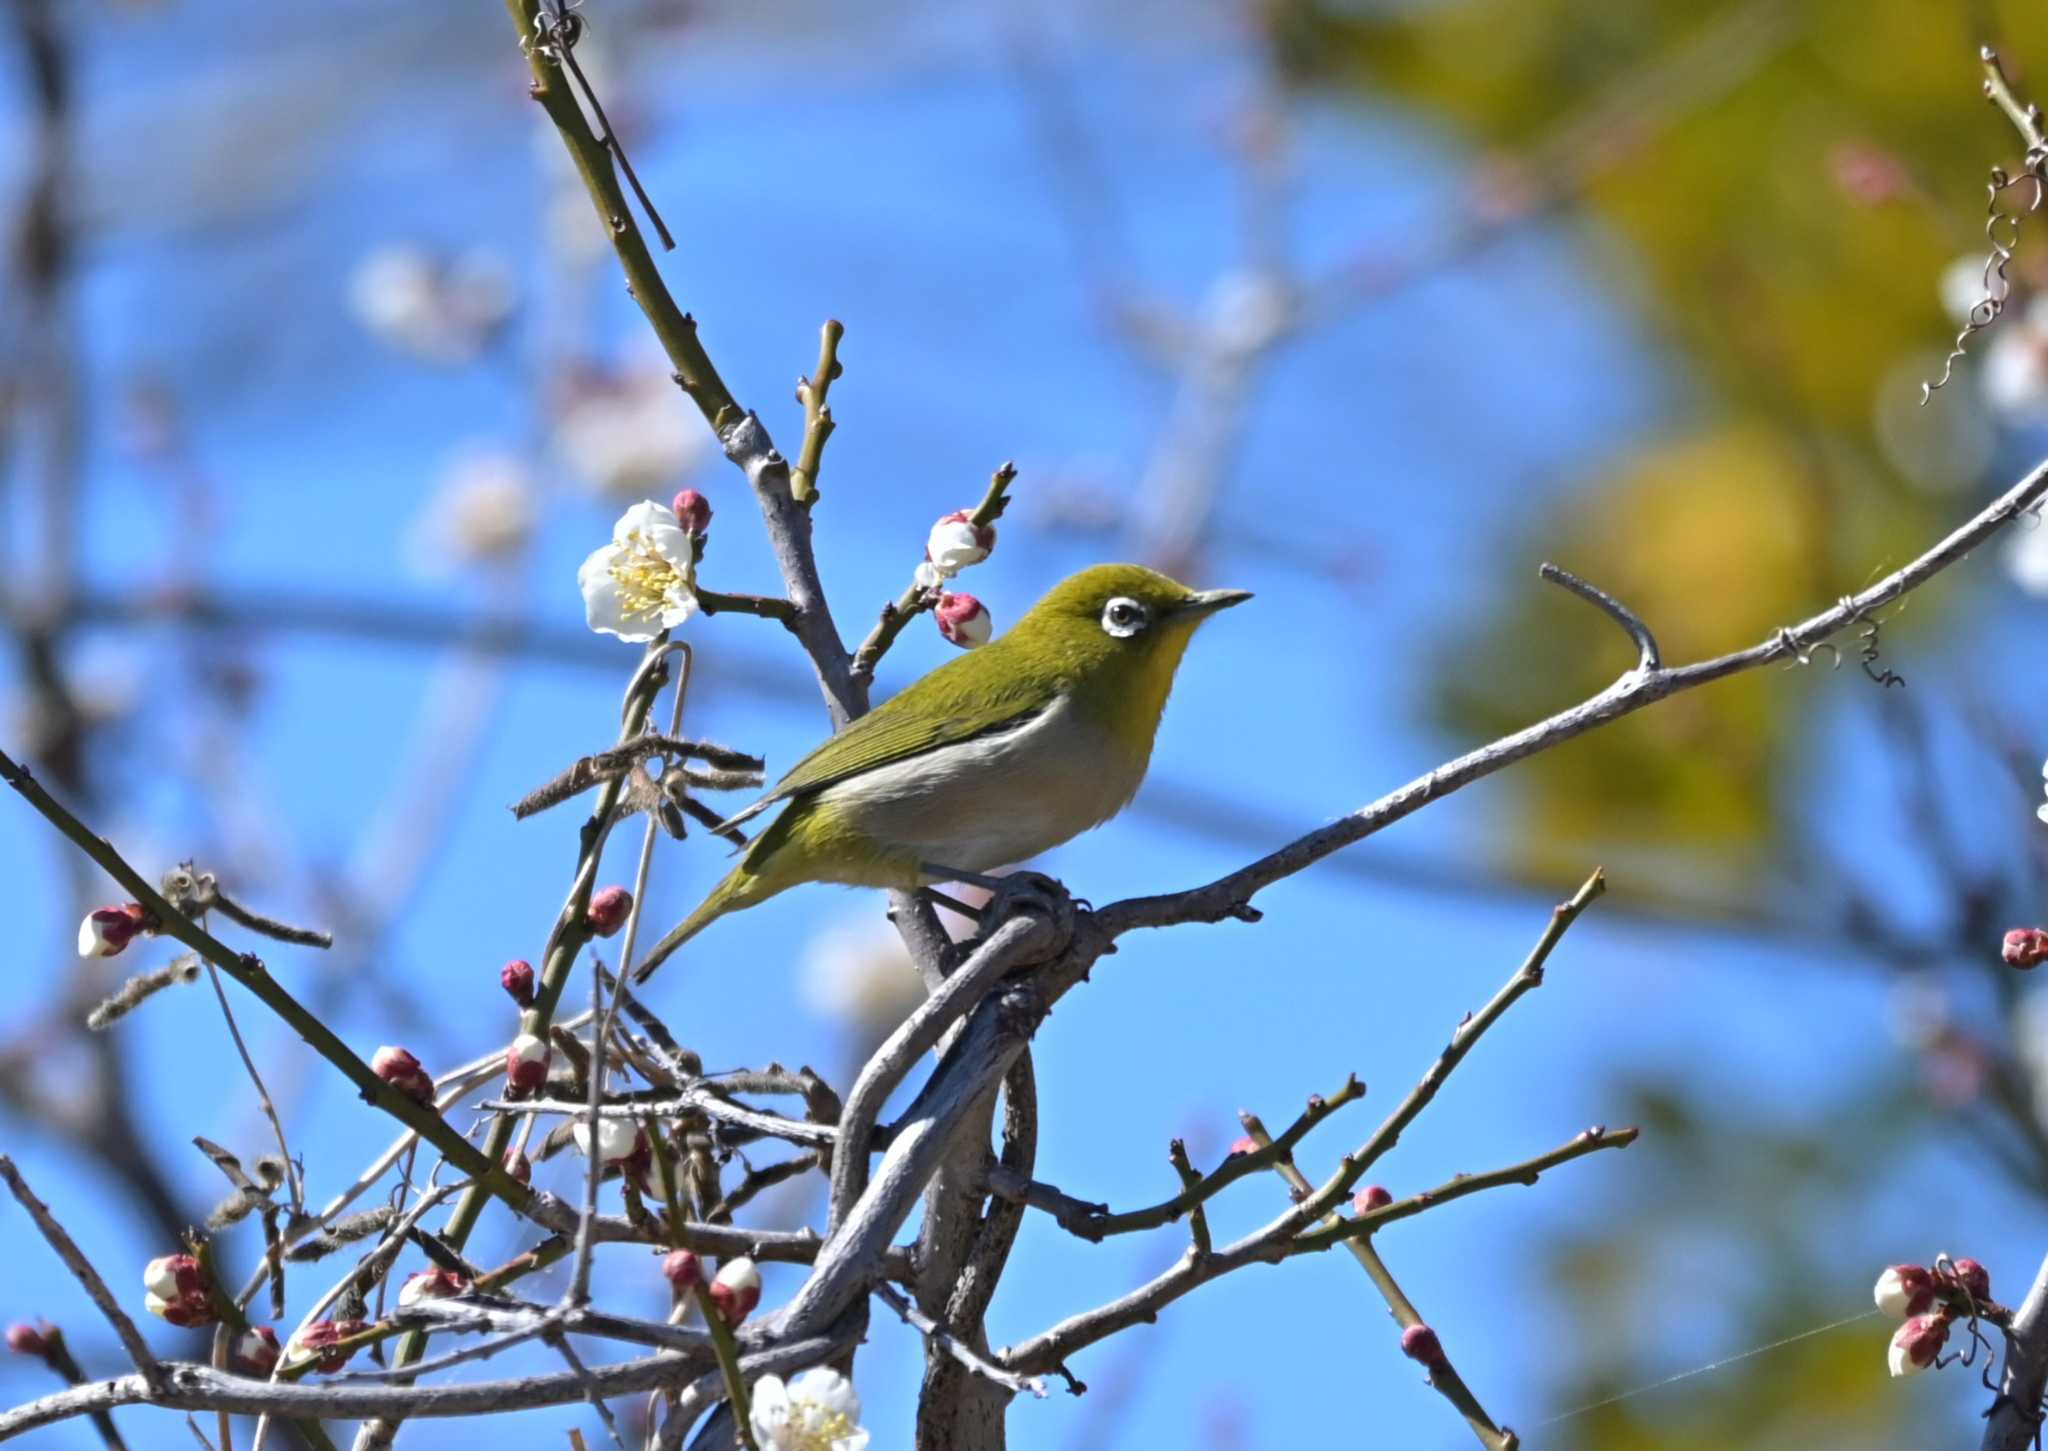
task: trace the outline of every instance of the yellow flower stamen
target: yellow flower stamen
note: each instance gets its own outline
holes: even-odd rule
[[[618,586],[621,613],[628,617],[657,618],[668,608],[688,597],[689,582],[675,564],[656,550],[639,530],[632,530],[607,567],[607,573]]]

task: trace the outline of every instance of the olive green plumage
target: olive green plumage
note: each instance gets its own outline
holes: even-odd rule
[[[738,864],[691,915],[648,954],[643,975],[711,921],[806,881],[908,889],[930,880],[925,863],[976,873],[1020,861],[1063,842],[1120,811],[1141,784],[1172,682],[1193,629],[1207,615],[1249,597],[1240,590],[1195,591],[1141,565],[1104,565],[1082,571],[1055,587],[1001,637],[936,669],[820,745],[730,825],[787,802],[782,814],[745,849]]]

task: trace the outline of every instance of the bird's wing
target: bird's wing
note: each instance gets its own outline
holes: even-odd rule
[[[1052,703],[1042,684],[1037,687],[999,673],[991,683],[986,668],[966,677],[976,688],[963,691],[962,673],[954,669],[968,660],[965,656],[933,671],[818,746],[781,778],[770,792],[721,824],[721,829],[743,823],[779,802],[815,792],[869,770],[1016,725]]]

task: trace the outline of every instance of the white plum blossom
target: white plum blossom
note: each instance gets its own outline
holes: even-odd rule
[[[877,1038],[903,1021],[926,998],[921,979],[898,934],[879,917],[864,915],[827,926],[807,943],[800,978],[802,999],[813,1012],[861,1036]]]
[[[865,1451],[871,1434],[859,1425],[860,1401],[847,1377],[828,1367],[815,1367],[800,1374],[787,1383],[775,1375],[764,1375],[754,1383],[749,1416],[755,1437],[764,1451]]]
[[[631,506],[616,523],[611,542],[590,554],[577,572],[590,629],[631,642],[644,642],[685,622],[696,610],[692,546],[672,510],[649,500]]]
[[[600,1118],[597,1124],[596,1139],[602,1163],[611,1163],[629,1158],[637,1147],[638,1129],[631,1121],[618,1118]],[[572,1137],[578,1150],[587,1157],[591,1154],[592,1133],[588,1121],[579,1121],[572,1127]]]
[[[1966,254],[1957,258],[1941,273],[1938,288],[1943,308],[1959,327],[1970,321],[1974,310],[1990,295],[2003,304],[2009,294],[2010,284],[2004,276],[1992,273],[1987,290],[1986,259],[1983,254]]]
[[[369,332],[396,348],[433,363],[461,363],[476,357],[510,317],[515,300],[508,267],[492,253],[472,250],[447,259],[415,245],[393,245],[377,249],[358,266],[350,281],[350,302],[357,319]]]
[[[588,491],[606,500],[626,500],[665,494],[705,456],[707,435],[666,369],[638,365],[618,372],[588,372],[572,380],[556,415],[552,443],[557,456]]]
[[[2048,294],[2033,298],[2019,317],[2006,319],[1994,335],[1984,361],[1983,394],[1994,411],[2012,421],[2034,424],[2048,419]]]
[[[508,559],[522,552],[532,537],[540,506],[539,491],[529,470],[515,454],[501,449],[474,447],[460,452],[445,469],[440,482],[409,530],[405,554],[414,571],[426,578],[444,577],[458,568]]]
[[[1275,274],[1260,269],[1226,272],[1215,279],[1204,305],[1211,337],[1230,350],[1248,353],[1271,344],[1284,333],[1294,319],[1295,302],[1288,288]]]
[[[2007,549],[2005,561],[2007,570],[2014,583],[2023,591],[2032,595],[2048,597],[2048,516],[2036,511],[2020,516]]]

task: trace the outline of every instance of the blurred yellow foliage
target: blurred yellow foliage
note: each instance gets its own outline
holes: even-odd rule
[[[1539,538],[1550,557],[1618,594],[1652,623],[1674,662],[1741,646],[1832,602],[1932,538],[1994,453],[1982,439],[1958,449],[1958,430],[1981,422],[1968,378],[1922,413],[1907,379],[1934,375],[1954,330],[1937,285],[1951,262],[1983,247],[1984,182],[1991,164],[2016,165],[2020,138],[1982,96],[1977,47],[1988,40],[2048,75],[2048,12],[2037,5],[1929,4],[1924,0],[1628,0],[1458,0],[1391,8],[1279,0],[1267,12],[1280,60],[1298,81],[1428,108],[1475,146],[1473,205],[1569,209],[1622,242],[1631,266],[1616,270],[1618,303],[1638,310],[1690,391],[1682,424],[1599,466]],[[1627,851],[1694,880],[1704,870],[1731,890],[1767,866],[1787,754],[1811,694],[1770,673],[1728,682],[1527,764],[1516,777],[1531,806],[1505,848],[1521,866],[1563,869],[1597,852]],[[1603,683],[1625,659],[1619,638],[1572,602],[1529,600],[1519,573],[1502,585],[1496,615],[1447,651],[1439,699],[1458,732],[1510,729]],[[1884,637],[1894,653],[1957,596],[1933,591]],[[1840,690],[1873,688],[1849,670],[1829,679]],[[2022,266],[2048,255],[2048,238],[2034,238]]]

